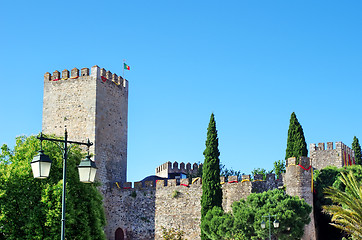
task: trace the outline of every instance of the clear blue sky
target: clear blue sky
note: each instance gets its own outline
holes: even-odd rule
[[[122,60],[126,59],[131,68],[126,75],[129,85],[128,181],[136,181],[154,173],[155,168],[166,161],[203,162],[207,126],[211,112],[215,114],[219,136],[220,159],[227,167],[247,173],[258,167],[271,169],[274,161],[284,158],[290,114],[294,111],[303,127],[307,144],[331,141],[341,141],[350,146],[354,135],[362,139],[361,117],[362,57],[362,1],[303,1],[237,0],[223,1],[184,0],[80,1],[15,1],[1,1],[0,27],[1,31],[0,45],[1,115],[0,119],[1,133],[0,144],[14,145],[16,136],[36,134],[41,131],[43,82],[43,73],[66,69],[90,67],[96,64],[120,75],[122,71]]]

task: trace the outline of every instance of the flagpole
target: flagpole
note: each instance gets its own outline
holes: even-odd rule
[[[125,59],[123,59],[123,77],[125,80],[125,74],[124,70],[125,66],[124,68],[125,64],[124,66],[125,63]]]

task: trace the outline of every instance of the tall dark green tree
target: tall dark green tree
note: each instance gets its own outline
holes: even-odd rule
[[[291,115],[289,128],[288,133],[287,146],[286,151],[286,155],[285,159],[287,159],[291,157],[296,157],[298,162],[299,157],[308,155],[308,152],[306,143],[304,135],[303,129],[297,118],[295,113],[293,112]]]
[[[219,157],[220,153],[218,149],[218,139],[217,135],[216,124],[214,114],[211,114],[210,121],[208,126],[207,133],[206,148],[203,153],[205,158],[203,166],[202,192],[201,203],[201,223],[202,223],[208,211],[212,209],[215,206],[222,207],[222,191],[220,183],[220,162]],[[201,239],[204,240],[208,239],[203,231],[201,231]]]
[[[362,165],[362,159],[361,150],[361,146],[360,146],[358,138],[355,135],[353,140],[352,147],[353,151],[354,149],[355,157],[355,163],[359,165]]]

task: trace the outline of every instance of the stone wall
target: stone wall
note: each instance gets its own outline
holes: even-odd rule
[[[306,157],[301,157],[297,166],[296,161],[296,157],[287,159],[286,167],[286,171],[284,179],[284,183],[286,186],[286,194],[293,196],[298,196],[306,201],[309,205],[313,206],[313,195],[311,186],[312,182],[312,175],[313,167],[312,169],[310,158]],[[314,213],[313,209],[310,215],[311,221],[304,229],[304,234],[301,240],[316,240],[315,224],[314,219]]]
[[[108,214],[107,221],[106,235],[108,240],[114,240],[116,231],[119,227],[123,230],[126,240],[154,240],[155,224],[155,202],[156,192],[154,187],[142,188],[143,189],[132,188],[128,189],[118,188],[117,186],[113,186],[109,188],[106,194],[105,209]]]
[[[143,186],[141,182],[135,182],[132,189],[132,183],[115,183],[107,186],[105,193],[105,205],[106,211],[109,215],[107,218],[109,222],[106,231],[107,239],[114,240],[116,229],[121,228],[125,234],[126,240],[148,240],[152,239],[161,240],[162,234],[162,227],[169,229],[173,228],[180,229],[185,232],[185,237],[190,240],[199,240],[200,238],[201,198],[202,192],[202,179],[198,178],[194,178],[191,184],[188,179],[178,179],[158,180],[155,187],[152,181],[147,181]],[[244,175],[242,181],[238,182],[236,176],[229,177],[227,181],[223,176],[220,180],[222,185],[223,195],[223,209],[226,211],[231,211],[232,202],[246,198],[251,192],[259,192],[281,186],[282,182],[273,178],[275,174],[270,174],[266,181],[257,178],[261,176],[254,176],[254,181],[250,181],[250,175]]]
[[[354,164],[354,151],[350,148],[341,142],[335,142],[335,149],[333,142],[327,142],[327,148],[325,148],[325,143],[318,143],[318,145],[314,144],[310,144],[310,157],[313,167],[320,170],[328,166],[335,166],[339,168],[348,165]]]

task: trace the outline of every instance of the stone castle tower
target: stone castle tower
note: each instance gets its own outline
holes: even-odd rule
[[[81,69],[80,74],[77,68],[72,69],[70,75],[68,70],[63,70],[62,73],[54,70],[53,75],[47,72],[44,76],[43,121],[42,124],[42,131],[46,134],[54,134],[58,136],[63,136],[66,127],[69,134],[69,139],[77,141],[85,141],[89,138],[94,144],[89,150],[94,154],[93,160],[96,162],[98,169],[96,178],[102,183],[101,189],[108,184],[112,182],[125,182],[127,169],[127,129],[128,107],[128,82],[121,77],[97,66],[93,66],[90,73],[88,68]]]
[[[306,201],[310,205],[313,207],[312,176],[313,168],[311,164],[311,159],[308,157],[300,157],[298,165],[296,159],[297,158],[293,157],[287,159],[286,164],[286,171],[284,177],[284,184],[286,187],[286,194],[293,196],[298,196]],[[301,240],[316,240],[315,224],[314,219],[314,213],[313,209],[310,215],[311,221],[308,225],[305,226],[304,230],[304,234]]]

